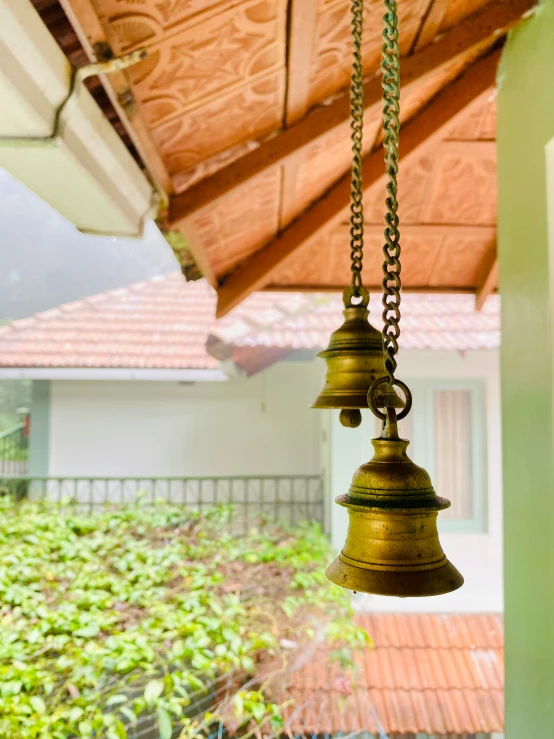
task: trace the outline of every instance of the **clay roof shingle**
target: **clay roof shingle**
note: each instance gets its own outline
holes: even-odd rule
[[[405,349],[462,350],[497,349],[500,343],[500,301],[498,295],[490,296],[482,311],[475,311],[475,297],[468,295],[427,295],[407,294],[402,297],[401,347]],[[342,301],[339,296],[323,294],[307,296],[305,305],[292,304],[288,293],[279,294],[279,303],[285,315],[270,324],[256,326],[238,335],[234,322],[219,322],[215,332],[221,339],[237,346],[271,346],[277,348],[302,349],[321,349],[328,345],[329,336],[342,322]],[[381,302],[374,298],[370,304],[370,320],[377,328],[382,329]]]
[[[340,297],[330,295],[270,292],[253,294],[221,321],[215,320],[216,294],[205,280],[187,283],[180,273],[171,273],[164,276],[82,299],[0,327],[0,368],[107,368],[156,369],[216,369],[221,363],[206,348],[208,336],[215,336],[226,344],[238,347],[269,347],[276,350],[320,349],[326,346],[330,333],[342,322]],[[470,349],[497,348],[500,339],[498,299],[494,295],[481,313],[474,312],[474,297],[462,295],[440,296],[406,295],[404,299],[401,346],[408,349]],[[373,320],[378,327],[380,308],[375,300],[372,304]]]
[[[356,654],[353,678],[345,678],[324,649],[318,651],[315,658],[289,674],[287,683],[282,690],[282,695],[294,701],[285,710],[285,727],[293,734],[344,735],[361,733],[399,735],[420,733],[439,736],[502,732],[504,724],[503,629],[501,615],[383,614],[362,614],[356,619],[374,640],[374,648]]]

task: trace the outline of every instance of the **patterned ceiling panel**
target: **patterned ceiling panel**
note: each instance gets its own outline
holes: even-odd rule
[[[345,285],[350,282],[350,253],[348,225],[341,225],[331,233],[312,240],[309,244],[305,246],[278,271],[271,282],[276,286],[296,285],[301,278],[301,284],[308,284],[321,288]],[[403,285],[408,288],[420,288],[428,284],[445,237],[444,231],[436,235],[431,231],[425,235],[417,231],[412,233],[408,227],[402,231],[402,265]],[[364,262],[363,279],[365,284],[373,287],[381,284],[382,276],[382,237],[378,232],[372,231],[366,235],[364,242]]]
[[[496,140],[496,115],[497,111],[496,98],[496,92],[491,92],[486,95],[479,104],[474,106],[468,113],[448,134],[448,139],[463,140]]]
[[[411,162],[409,167],[400,167],[398,177],[399,216],[403,224],[416,224],[420,222],[422,209],[433,170],[434,160],[433,154],[429,154],[419,158],[415,161]],[[366,196],[364,200],[364,215],[367,222],[381,225],[384,221],[385,205],[385,182],[378,187],[374,187]]]
[[[486,261],[491,249],[495,249],[495,242],[489,238],[461,237],[454,235],[446,235],[442,243],[440,251],[434,264],[432,272],[425,283],[431,287],[437,286],[453,288],[462,285],[470,287],[477,287],[480,283],[482,276],[482,266]]]
[[[136,113],[178,194],[259,147],[262,174],[247,182],[247,168],[239,165],[227,175],[232,189],[215,179],[190,193],[189,204],[197,197],[197,207],[184,208],[186,235],[219,282],[267,244],[313,203],[319,200],[350,167],[351,153],[348,123],[335,127],[341,119],[330,107],[328,133],[321,136],[322,124],[305,121],[299,137],[305,146],[284,160],[276,157],[276,139],[285,122],[300,121],[314,106],[333,106],[334,96],[348,89],[351,66],[350,0],[88,0],[115,54],[119,55],[146,45],[149,57],[125,72]],[[489,263],[494,242],[490,232],[496,221],[496,101],[491,93],[478,97],[483,88],[476,86],[475,100],[449,130],[440,132],[414,159],[401,161],[399,179],[400,216],[402,225],[404,285],[413,288],[476,288],[482,279],[483,264]],[[268,281],[281,286],[329,287],[347,283],[350,275],[347,212],[341,212],[314,238],[317,223],[306,230],[306,241]],[[425,48],[436,34],[452,28],[467,16],[486,5],[486,0],[398,0],[401,54],[405,56]],[[478,58],[491,42],[484,38],[468,52],[453,59],[436,45],[446,62],[440,66],[430,52],[435,69],[402,90],[402,120],[411,119]],[[381,234],[375,227],[383,223],[385,186],[381,183],[365,192],[364,203],[367,228],[364,279],[372,286],[381,282]],[[366,75],[376,72],[380,64],[383,0],[365,0],[363,52]],[[365,117],[364,141],[366,152],[380,140],[380,104]],[[72,0],[77,14],[82,0]],[[263,157],[270,152],[264,169]]]
[[[190,219],[185,230],[188,238],[202,244],[207,257],[218,278],[227,273],[271,238],[278,228],[278,215],[279,193],[281,181],[279,168],[275,168],[264,175],[235,190],[212,205],[201,210]]]
[[[310,106],[348,86],[351,67],[351,43],[350,3],[343,0],[320,0],[320,11],[318,15],[310,81]],[[380,59],[383,6],[381,0],[366,0],[364,7],[364,27],[363,48],[364,66],[367,72],[373,72],[379,67]],[[399,17],[401,54],[409,53],[428,5],[428,0],[399,0],[398,7]]]
[[[428,191],[425,205],[422,211],[422,222],[433,223],[492,225],[496,223],[495,209],[497,188],[496,177],[496,158],[494,146],[475,144],[470,145],[453,143],[445,143],[440,149],[435,164],[435,173],[432,184]]]
[[[170,174],[175,175],[193,169],[202,161],[279,127],[283,119],[286,67],[287,0],[147,0],[92,0],[115,53],[122,54],[143,45],[149,49],[149,57],[128,71],[134,96]]]
[[[237,91],[214,100],[203,107],[201,113],[180,116],[152,128],[152,133],[171,175],[178,176],[182,180],[192,170],[206,160],[217,154],[223,153],[235,146],[240,146],[243,142],[269,132],[279,125],[284,96],[284,77],[280,72],[270,77],[267,77]]]
[[[330,134],[319,139],[308,147],[302,154],[296,181],[296,199],[295,206],[297,214],[303,212],[320,194],[331,186],[336,180],[349,171],[351,164],[351,144],[349,126],[345,124]],[[372,148],[380,121],[376,117],[366,122],[364,128],[364,147],[366,153]]]

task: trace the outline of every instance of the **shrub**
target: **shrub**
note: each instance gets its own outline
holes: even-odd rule
[[[116,508],[89,515],[45,503],[15,502],[0,498],[0,736],[4,739],[67,739],[71,737],[101,737],[121,739],[132,735],[130,730],[156,721],[159,738],[205,736],[216,722],[244,736],[263,724],[267,733],[280,734],[282,720],[280,706],[273,702],[264,675],[277,664],[284,644],[302,645],[326,637],[336,639],[338,656],[348,658],[345,647],[366,643],[366,635],[351,625],[348,595],[325,580],[323,567],[330,557],[328,542],[316,525],[306,525],[293,531],[281,527],[234,536],[226,509],[214,509],[202,515],[162,503],[153,507]]]

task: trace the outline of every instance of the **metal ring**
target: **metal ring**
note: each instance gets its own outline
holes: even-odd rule
[[[401,420],[407,416],[411,409],[412,405],[412,395],[407,385],[402,381],[395,378],[391,381],[388,376],[384,376],[375,380],[369,389],[367,398],[368,406],[375,416],[381,420],[386,422],[387,418],[385,414],[378,410],[374,403],[374,398],[376,390],[383,384],[388,383],[391,387],[394,386],[400,387],[405,396],[405,407],[397,416],[397,420]]]
[[[343,291],[343,301],[345,308],[354,307],[360,307],[366,308],[369,304],[369,292],[365,287],[361,286],[357,288],[350,286]],[[360,303],[352,303],[352,297],[361,297],[362,299]]]

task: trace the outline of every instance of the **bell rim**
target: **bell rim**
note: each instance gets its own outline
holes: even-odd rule
[[[349,494],[344,494],[336,497],[335,502],[351,511],[387,511],[408,512],[414,510],[421,512],[422,510],[437,511],[443,510],[451,506],[451,500],[438,496],[434,492],[425,494],[425,488],[414,492],[401,491],[396,494],[391,494],[380,496],[369,496],[365,499],[353,497]]]
[[[353,591],[376,595],[395,597],[429,597],[446,594],[458,590],[464,583],[464,578],[454,565],[447,558],[443,565],[432,570],[420,571],[401,570],[385,571],[359,568],[342,561],[339,555],[328,567],[326,573],[327,578],[336,585]],[[349,584],[345,584],[347,579]]]
[[[332,358],[344,354],[346,349],[350,355],[366,357],[371,355],[382,356],[383,352],[382,345],[375,342],[362,342],[358,341],[352,342],[337,342],[331,349],[331,346],[317,353],[317,357],[324,359]]]
[[[367,400],[367,395],[365,404],[361,403],[362,396],[355,398],[345,396],[344,398],[337,397],[337,402],[324,403],[320,400],[320,395],[310,407],[313,409],[329,410],[354,409],[368,409]]]

